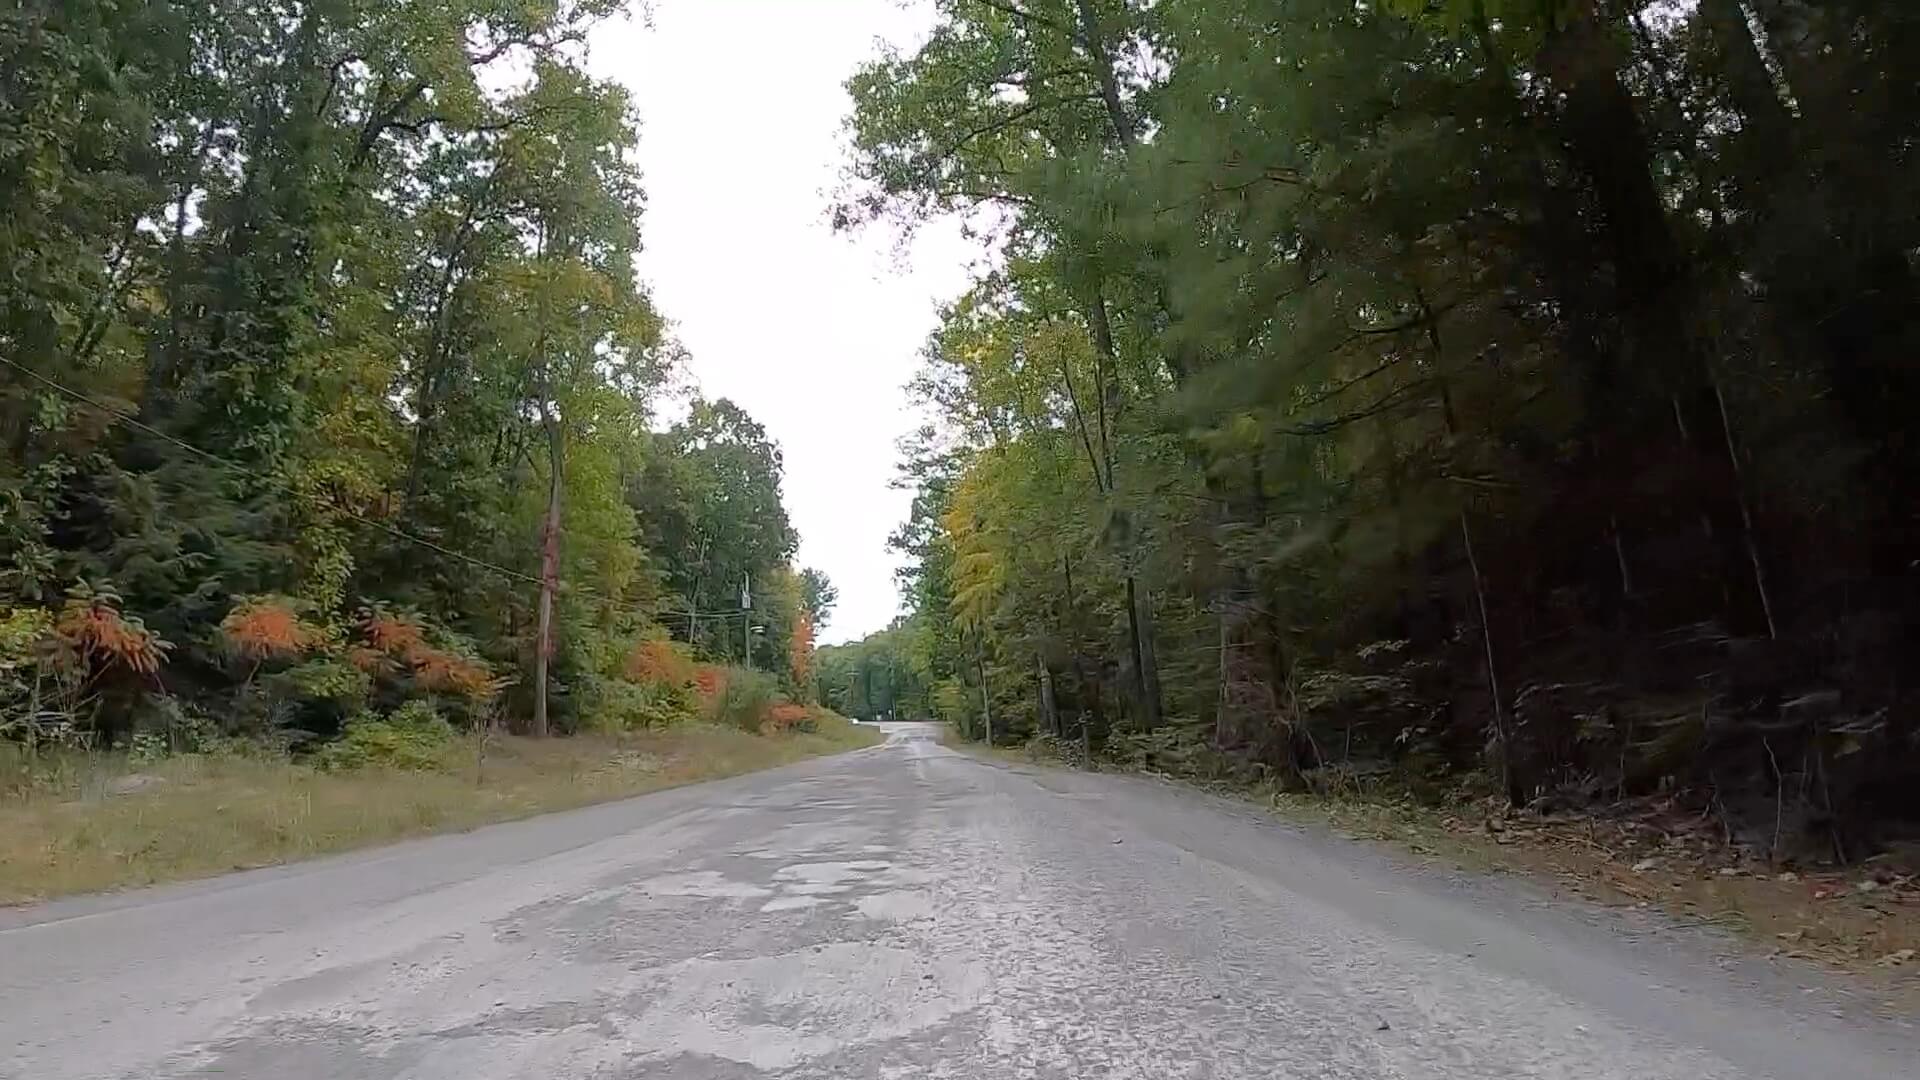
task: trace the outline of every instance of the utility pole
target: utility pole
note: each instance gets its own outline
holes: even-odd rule
[[[752,665],[751,648],[750,575],[743,575],[743,581],[740,600],[740,607],[742,623],[742,665],[750,669]]]
[[[562,433],[557,419],[543,395],[540,411],[548,443],[550,469],[548,503],[541,532],[542,552],[535,665],[535,695],[532,735],[542,738],[549,733],[548,696],[548,670],[553,651],[553,619],[554,595],[557,588],[561,521],[560,506],[562,487]]]

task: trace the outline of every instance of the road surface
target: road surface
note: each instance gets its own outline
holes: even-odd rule
[[[0,1074],[25,1080],[220,1077],[276,1080],[564,1078],[1277,1078],[1890,1079],[1920,1076],[1920,1041],[1910,1027],[1806,975],[1737,959],[1699,932],[1548,900],[1518,884],[1441,875],[1232,804],[1145,780],[1007,766],[952,753],[916,725],[893,725],[884,747],[599,807],[204,883],[0,912]]]

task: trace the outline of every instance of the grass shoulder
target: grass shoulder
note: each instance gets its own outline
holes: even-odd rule
[[[136,764],[124,755],[71,756],[19,767],[0,796],[0,903],[8,904],[214,875],[227,871],[276,864],[436,832],[453,831],[735,775],[876,744],[881,732],[824,714],[806,731],[755,734],[732,727],[697,723],[625,734],[585,734],[566,738],[462,737],[443,750],[431,768],[404,770],[381,767],[325,769],[274,755],[185,755]]]

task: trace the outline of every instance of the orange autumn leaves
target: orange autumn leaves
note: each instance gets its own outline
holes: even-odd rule
[[[435,645],[427,627],[415,617],[365,611],[356,627],[360,641],[339,642],[339,635],[302,617],[300,602],[281,596],[243,597],[218,625],[219,642],[234,656],[257,665],[332,655],[373,676],[407,674],[418,689],[479,702],[490,700],[504,685],[484,662],[452,648]],[[174,646],[121,609],[120,597],[109,590],[82,587],[71,596],[52,621],[47,647],[57,662],[100,675],[116,670],[147,678],[158,676]]]
[[[775,705],[769,712],[765,725],[775,731],[787,731],[803,727],[813,714],[806,706],[790,703]]]
[[[305,623],[291,606],[265,599],[254,599],[241,602],[221,623],[221,632],[228,646],[238,655],[258,661],[296,657],[315,649],[323,642],[323,636],[319,630]]]
[[[82,664],[99,664],[98,671],[119,666],[137,675],[151,676],[157,673],[172,645],[144,626],[138,618],[125,615],[119,610],[119,597],[106,590],[97,591],[82,587],[70,597],[53,623],[54,640],[61,652]]]
[[[669,640],[658,638],[647,638],[638,642],[629,655],[625,667],[626,677],[631,681],[645,683],[658,683],[679,688],[683,688],[695,682],[697,666],[681,647]]]
[[[712,720],[725,715],[729,724],[744,722],[766,732],[783,732],[812,729],[813,710],[775,695],[770,700],[757,696],[752,688],[757,679],[772,687],[765,674],[695,661],[682,643],[651,637],[636,642],[624,661],[622,673],[627,680],[638,684],[663,687],[693,695],[699,714]],[[793,652],[811,661],[810,641]],[[735,718],[730,710],[745,708],[744,702],[753,702],[749,710]],[[732,684],[744,680],[740,687]]]
[[[427,626],[416,617],[377,610],[363,611],[356,628],[361,641],[347,643],[341,648],[345,660],[371,677],[407,673],[419,689],[479,702],[490,700],[504,685],[484,662],[432,642]],[[285,597],[247,597],[222,621],[220,631],[226,646],[237,655],[255,661],[290,660],[330,650],[329,634],[300,617],[298,603]]]
[[[416,684],[431,692],[456,696],[479,702],[491,699],[505,684],[504,680],[496,678],[484,662],[448,648],[437,647],[430,642],[426,627],[415,618],[376,611],[367,614],[360,626],[368,644],[355,655],[357,664],[379,663],[372,654],[376,650],[386,662],[409,670]]]

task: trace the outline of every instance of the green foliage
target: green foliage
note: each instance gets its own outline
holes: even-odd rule
[[[934,708],[923,658],[916,655],[909,628],[899,623],[892,628],[866,637],[859,642],[821,648],[816,653],[814,680],[818,703],[842,715],[868,721],[879,719],[917,720],[934,718]]]
[[[43,743],[62,744],[77,739],[84,716],[85,701],[78,672],[59,662],[52,611],[28,607],[9,611],[0,617],[0,739],[16,740],[31,749]]]
[[[773,637],[757,648],[755,667],[784,666],[787,633],[799,598],[777,583],[799,543],[781,500],[783,455],[761,426],[730,400],[693,402],[687,418],[660,437],[661,453],[650,459],[629,490],[629,500],[646,531],[648,549],[662,553],[668,568],[665,583],[669,596],[661,605],[660,616],[677,636],[708,655],[745,663],[747,649],[739,616],[742,588],[750,588],[748,617]]]
[[[624,89],[588,73],[586,31],[619,8],[612,0],[523,4],[476,0],[399,6],[344,0],[248,18],[214,4],[109,2],[17,5],[0,14],[0,266],[0,610],[88,611],[63,647],[83,662],[63,668],[9,649],[0,677],[0,717],[9,738],[48,738],[56,730],[108,747],[144,732],[151,701],[219,719],[222,731],[273,742],[334,738],[357,713],[423,697],[462,721],[525,724],[538,688],[553,700],[554,727],[671,723],[685,703],[642,701],[615,684],[623,645],[686,608],[732,611],[743,577],[754,578],[753,620],[769,627],[757,665],[784,664],[799,593],[774,587],[798,543],[780,502],[780,450],[752,418],[729,402],[702,403],[672,431],[657,432],[652,405],[683,359],[635,272],[644,199],[635,160],[638,116]],[[533,633],[549,493],[560,503],[553,654],[542,685]],[[702,651],[741,658],[738,616],[730,627],[679,617],[669,629]],[[402,648],[364,641],[362,608],[411,614],[419,635]],[[818,579],[805,601],[824,618],[832,588]],[[86,581],[114,583],[111,599],[84,591]]]
[[[923,46],[876,60],[850,81],[852,178],[837,207],[844,227],[956,211],[991,233],[992,268],[946,311],[912,391],[936,421],[902,448],[912,513],[895,537],[910,617],[880,636],[821,655],[820,698],[858,716],[890,711],[899,684],[969,737],[1086,746],[1133,765],[1333,790],[1368,786],[1389,769],[1431,790],[1492,780],[1512,801],[1679,792],[1726,816],[1799,803],[1801,819],[1833,822],[1813,847],[1857,849],[1887,817],[1913,814],[1913,696],[1896,673],[1920,609],[1903,567],[1918,555],[1905,511],[1920,465],[1897,405],[1920,390],[1909,360],[1920,340],[1920,224],[1914,206],[1916,22],[1884,5],[1706,0],[1667,12],[1570,3],[1029,0],[1018,5],[944,3]]]
[[[829,623],[832,610],[838,599],[838,591],[824,572],[808,567],[799,572],[802,596],[802,602],[812,628],[816,632],[824,629]]]
[[[275,695],[293,701],[324,703],[352,712],[365,703],[372,688],[372,676],[344,661],[330,656],[307,661],[271,675],[266,679]]]
[[[753,733],[760,732],[782,699],[776,679],[766,673],[737,667],[725,668],[723,684],[707,705],[705,719],[713,723]]]
[[[431,705],[416,701],[407,703],[385,716],[372,713],[360,713],[348,721],[340,738],[325,745],[313,758],[319,768],[338,770],[368,767],[379,767],[411,771],[433,771],[445,767],[447,754],[454,741],[454,730]]]
[[[698,718],[698,705],[691,691],[685,686],[676,686],[658,682],[635,683],[617,679],[594,679],[587,685],[581,707],[584,729],[605,732],[620,732],[667,728],[694,721]]]

